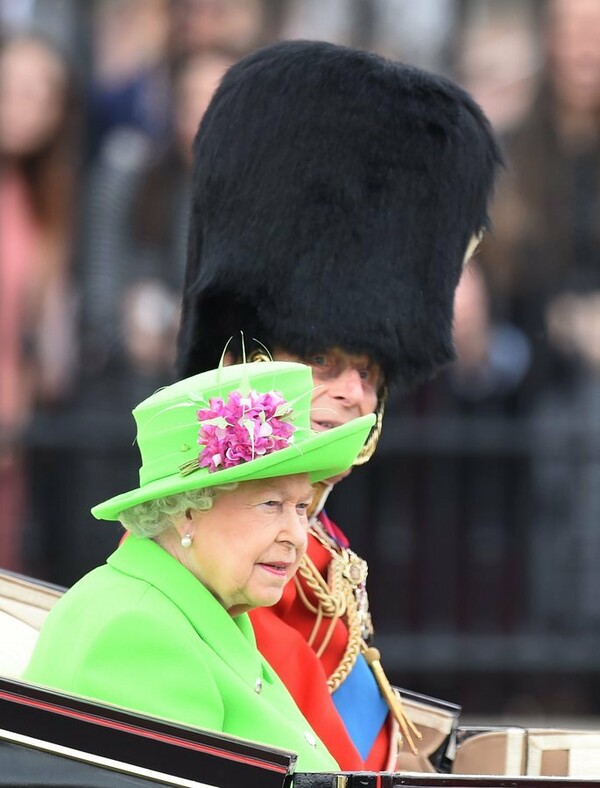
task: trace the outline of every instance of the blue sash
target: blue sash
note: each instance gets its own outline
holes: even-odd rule
[[[353,669],[340,686],[332,695],[332,700],[344,722],[347,730],[355,746],[363,759],[366,759],[386,719],[389,709],[379,690],[376,680],[363,655],[359,654]]]

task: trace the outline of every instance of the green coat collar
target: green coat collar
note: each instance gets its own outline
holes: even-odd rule
[[[271,671],[258,651],[253,629],[247,613],[233,619],[207,588],[190,572],[166,551],[151,539],[128,536],[107,561],[112,568],[150,584],[168,598],[186,617],[199,635],[222,660],[249,685],[254,687],[257,679]]]

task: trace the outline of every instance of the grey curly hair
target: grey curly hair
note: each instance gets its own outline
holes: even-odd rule
[[[233,490],[237,487],[236,483],[225,485],[219,485],[214,487],[195,489],[152,500],[138,504],[121,512],[118,519],[128,531],[137,536],[151,538],[155,538],[172,526],[172,518],[182,514],[188,509],[207,511],[212,508],[214,501],[219,494]]]

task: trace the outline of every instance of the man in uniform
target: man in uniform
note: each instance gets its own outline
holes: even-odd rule
[[[188,261],[178,353],[178,374],[183,377],[214,367],[222,357],[254,360],[267,353],[278,359],[298,359],[313,365],[315,386],[312,404],[312,427],[320,431],[374,410],[379,418],[359,460],[364,463],[373,451],[381,428],[387,385],[415,386],[453,358],[452,325],[454,291],[464,266],[487,223],[487,205],[501,156],[483,113],[465,92],[445,79],[367,53],[319,42],[291,41],[251,53],[228,71],[208,108],[196,139]],[[365,585],[367,565],[350,550],[346,537],[328,518],[321,507],[329,485],[316,491],[307,558],[277,607],[256,611],[253,618],[259,648],[281,676],[304,713],[344,770],[395,768],[397,723],[411,737],[370,644],[372,631]]]

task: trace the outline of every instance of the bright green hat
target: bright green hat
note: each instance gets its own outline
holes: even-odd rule
[[[310,404],[314,385],[310,366],[290,362],[262,362],[223,367],[185,379],[158,391],[138,405],[133,411],[137,426],[137,440],[142,459],[139,488],[116,496],[94,507],[91,513],[99,519],[117,520],[121,512],[137,504],[192,489],[205,488],[221,484],[302,473],[309,473],[312,483],[337,475],[350,467],[364,443],[375,420],[371,413],[324,432],[313,432],[310,427]]]

